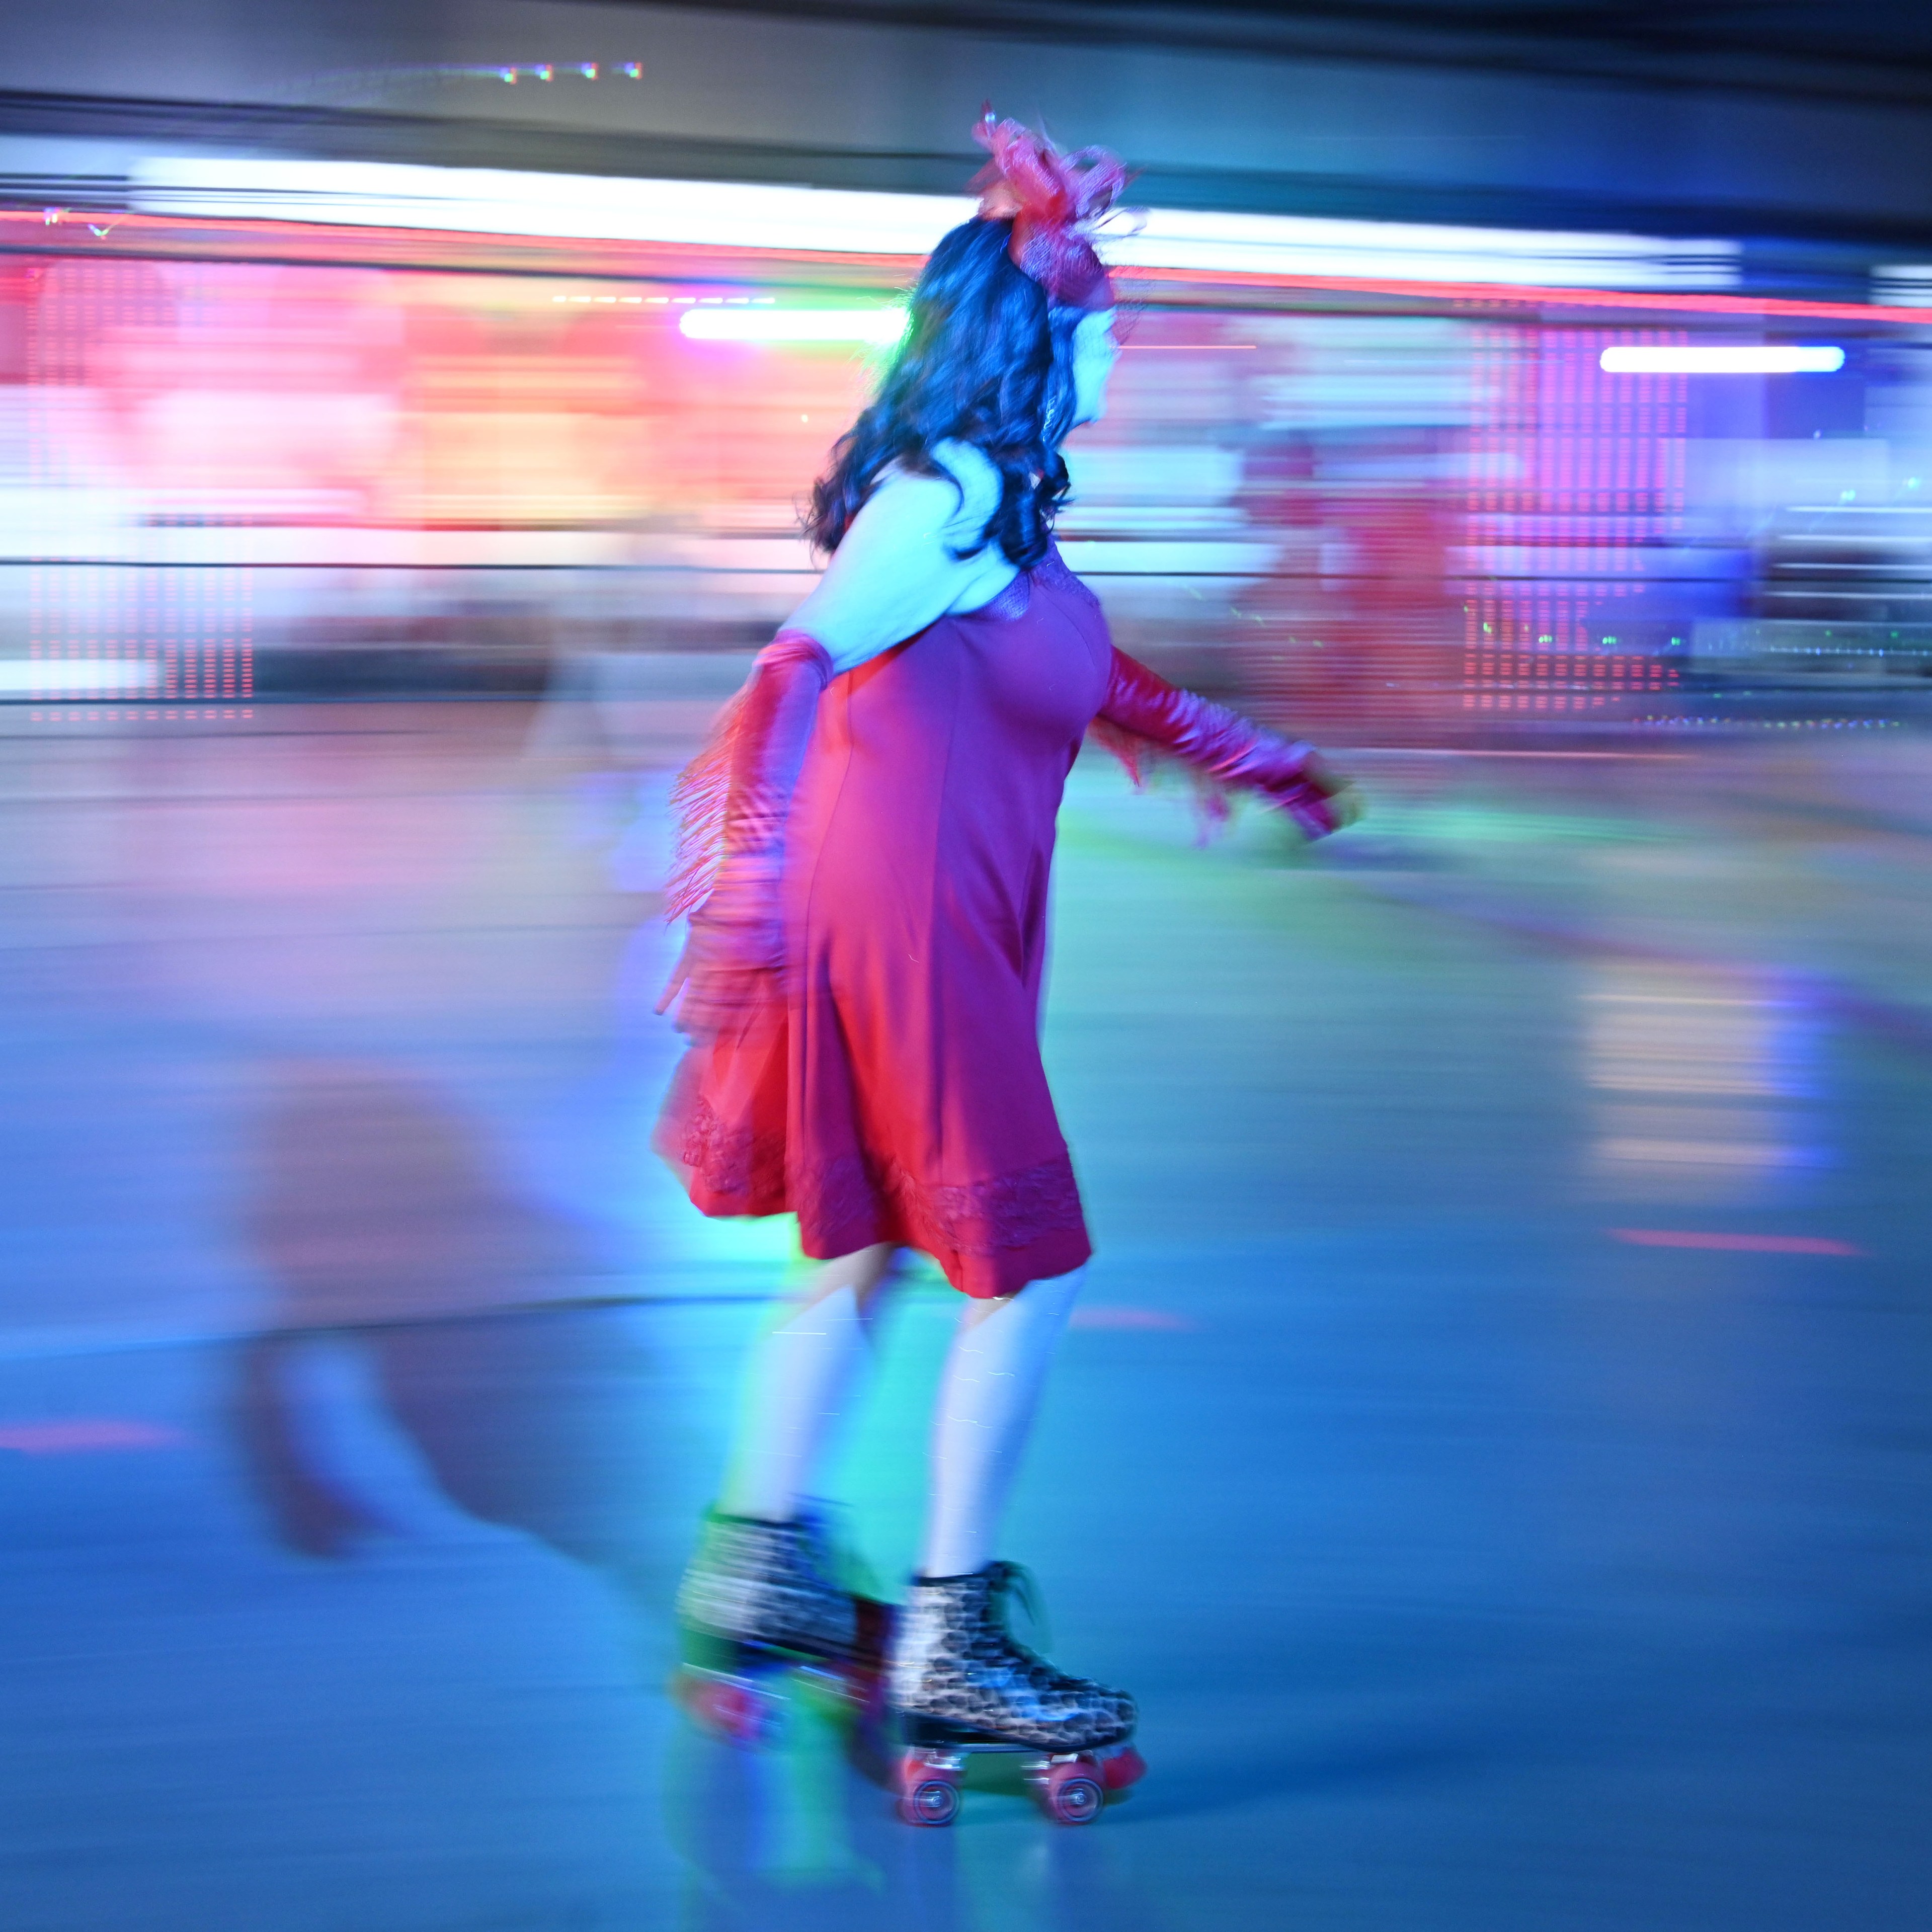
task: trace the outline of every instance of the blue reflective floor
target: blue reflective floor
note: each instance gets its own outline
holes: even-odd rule
[[[1904,1928],[1932,1910],[1932,1347],[1925,1177],[1932,1155],[1932,748],[1903,734],[1581,758],[1362,754],[1371,819],[1306,854],[1256,818],[1202,850],[1182,797],[1135,798],[1108,767],[1078,772],[1064,822],[1048,1049],[1100,1251],[1052,1394],[1009,1544],[1041,1577],[1058,1658],[1139,1694],[1149,1780],[1090,1830],[1054,1830],[1010,1789],[974,1790],[953,1832],[908,1831],[808,1708],[769,1755],[737,1756],[690,1732],[666,1704],[669,1598],[730,1418],[736,1358],[789,1253],[783,1228],[704,1224],[644,1149],[674,1042],[647,1010],[668,956],[647,895],[662,859],[665,760],[692,720],[629,738],[512,705],[268,710],[224,736],[63,735],[16,722],[0,744],[1,1484],[8,1554],[0,1568],[0,1891],[7,1932],[550,1932],[641,1928]],[[920,1422],[952,1304],[916,1275],[836,1473],[853,1539],[886,1586],[908,1566],[919,1508]]]

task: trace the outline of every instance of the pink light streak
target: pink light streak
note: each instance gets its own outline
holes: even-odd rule
[[[267,250],[278,260],[288,253],[277,243],[298,242],[301,259],[365,260],[370,250],[386,244],[409,256],[439,244],[464,250],[494,242],[538,256],[591,248],[614,265],[631,261],[644,273],[662,258],[698,256],[757,271],[774,263],[875,268],[896,284],[922,257],[916,254],[541,237],[473,231],[341,226],[277,219],[129,214],[116,217],[116,248],[102,253],[141,254],[140,237],[170,256],[183,251],[183,244],[232,244],[239,260]],[[1362,277],[1304,275],[1144,266],[1120,270],[1123,281],[1380,296],[1501,312],[1568,308],[1759,320],[1837,321],[1886,329],[1932,325],[1932,308],[1732,295]],[[0,250],[25,241],[18,230],[46,226],[41,209],[0,209]],[[86,254],[97,252],[64,229],[61,242],[30,244],[21,252]]]
[[[1823,1237],[1627,1228],[1612,1228],[1607,1231],[1614,1240],[1642,1246],[1739,1252],[1804,1254],[1848,1257],[1863,1257],[1868,1251],[1851,1243]]]
[[[1186,1318],[1164,1310],[1121,1305],[1094,1304],[1076,1308],[1070,1318],[1070,1326],[1080,1329],[1127,1331],[1192,1332],[1198,1325]]]
[[[34,1456],[130,1450],[157,1449],[177,1446],[186,1439],[181,1430],[140,1420],[115,1418],[73,1418],[46,1421],[0,1424],[0,1450]]]

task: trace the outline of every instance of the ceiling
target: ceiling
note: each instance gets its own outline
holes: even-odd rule
[[[1260,50],[1640,80],[1652,85],[1730,87],[1756,92],[1932,103],[1932,0],[1840,0],[1840,4],[1793,4],[1792,0],[1214,0],[1204,5],[1174,0],[676,0],[680,5],[785,16],[944,26],[1062,40],[1097,40]]]

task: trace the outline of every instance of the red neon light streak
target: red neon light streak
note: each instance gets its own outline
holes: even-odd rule
[[[753,274],[773,264],[827,268],[870,268],[896,282],[922,259],[920,256],[638,242],[262,220],[128,214],[116,218],[112,248],[87,246],[88,230],[46,226],[43,211],[0,208],[0,250],[58,255],[140,254],[125,244],[136,236],[175,244],[227,238],[237,242],[286,240],[314,254],[332,242],[350,258],[360,258],[375,248],[436,244],[467,253],[486,246],[517,247],[552,256],[596,251],[614,265],[602,273],[621,276],[622,261],[644,264],[695,255]],[[1712,293],[1656,292],[1358,277],[1329,277],[1156,268],[1121,269],[1118,278],[1131,283],[1371,296],[1506,310],[1557,308],[1612,310],[1636,314],[1674,314],[1915,326],[1932,324],[1932,308]]]

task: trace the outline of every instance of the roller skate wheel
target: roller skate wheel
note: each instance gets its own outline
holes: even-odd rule
[[[962,1774],[958,1770],[932,1766],[915,1754],[908,1754],[901,1763],[898,1810],[902,1821],[916,1826],[940,1827],[952,1824],[959,1809]]]
[[[1098,1767],[1104,1787],[1109,1793],[1127,1790],[1144,1777],[1147,1768],[1144,1760],[1132,1745],[1124,1745],[1100,1758]]]
[[[742,1748],[756,1748],[772,1742],[780,1726],[780,1708],[770,1696],[756,1685],[735,1679],[686,1676],[679,1684],[679,1700],[700,1727],[724,1741]]]
[[[1088,1824],[1100,1814],[1106,1799],[1099,1768],[1086,1760],[1052,1763],[1047,1767],[1039,1786],[1041,1804],[1047,1815],[1058,1823],[1070,1826]]]

